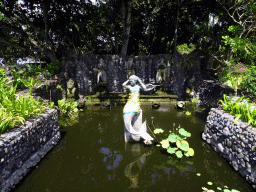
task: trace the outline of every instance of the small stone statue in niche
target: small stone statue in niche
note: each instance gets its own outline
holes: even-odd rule
[[[147,132],[146,122],[145,121],[142,125],[142,111],[140,107],[140,103],[139,99],[140,95],[140,89],[142,89],[145,91],[150,91],[154,89],[155,87],[154,85],[150,84],[145,85],[140,78],[135,75],[131,75],[128,80],[123,83],[123,87],[124,87],[130,90],[129,97],[129,98],[123,110],[123,115],[125,127],[124,134],[125,138],[125,142],[133,140],[138,141],[142,138],[144,139],[144,143],[147,144],[151,144],[153,139]]]

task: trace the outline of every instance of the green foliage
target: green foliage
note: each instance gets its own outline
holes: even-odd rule
[[[244,97],[243,96],[239,98],[235,101],[232,100],[232,94],[229,99],[224,93],[223,98],[223,100],[220,100],[221,103],[224,110],[232,115],[236,116],[235,122],[236,121],[239,119],[240,119],[254,126],[255,128],[256,124],[256,107],[254,103],[248,103],[248,101],[246,102],[247,101],[242,102]]]
[[[181,158],[185,155],[186,157],[193,156],[194,154],[194,150],[191,148],[190,147],[188,142],[186,141],[187,137],[191,137],[191,133],[187,132],[184,128],[180,128],[179,126],[177,133],[171,131],[167,139],[163,139],[160,143],[162,147],[162,148],[166,149],[169,154],[175,154],[177,158]],[[160,129],[158,129],[154,130],[155,135],[163,132],[158,130]]]
[[[76,122],[77,122],[78,118],[79,111],[77,107],[78,103],[79,102],[73,101],[67,101],[65,98],[61,100],[58,100],[58,103],[59,113],[62,118],[60,118],[60,124],[64,126],[70,125]]]
[[[34,100],[31,95],[24,97],[14,95],[16,94],[17,84],[14,86],[12,82],[6,85],[5,78],[4,78],[0,80],[0,123],[0,133],[2,133],[7,130],[16,126],[20,126],[24,124],[25,120],[29,118],[30,117],[35,116],[41,113],[42,113],[45,108],[44,104],[43,103],[38,100],[40,99]]]
[[[256,66],[248,66],[247,69],[246,78],[244,78],[241,84],[241,88],[242,88],[247,91],[248,94],[251,98],[256,97]]]
[[[50,102],[48,105],[49,108],[54,109],[55,107],[54,102]]]
[[[256,55],[256,42],[254,42],[249,38],[241,39],[241,37],[237,36],[233,37],[233,38],[228,35],[224,35],[226,36],[222,36],[223,42],[231,48],[235,61],[238,62],[241,60],[251,65],[254,65],[254,59]],[[228,31],[235,32],[233,33],[238,32],[241,27],[239,26],[230,26]]]
[[[24,80],[26,79],[21,79],[21,80],[24,85],[25,86],[29,88],[29,90],[28,94],[31,95],[32,95],[33,90],[32,90],[35,86],[36,88],[36,85],[40,83],[39,79],[37,82],[33,77],[28,77],[28,79]],[[38,89],[38,86],[37,87]]]
[[[6,78],[6,74],[5,69],[1,68],[0,69],[0,81]]]
[[[177,46],[177,50],[181,55],[186,54],[188,54],[195,50],[196,46],[194,44],[190,43],[189,45],[187,44],[182,44]]]
[[[240,62],[236,64],[234,61],[230,61],[232,62],[228,62],[226,67],[223,71],[219,77],[220,81],[227,84],[227,85],[232,87],[235,89],[235,93],[237,96],[237,92],[238,88],[245,89],[244,86],[243,82],[245,81],[249,81],[246,79],[250,78],[248,75],[249,69],[248,71],[249,67],[251,69],[252,67],[248,65],[247,66]]]
[[[46,71],[47,71],[52,75],[58,74],[60,72],[61,64],[59,60],[56,60],[55,64],[49,63],[51,64],[47,64]]]

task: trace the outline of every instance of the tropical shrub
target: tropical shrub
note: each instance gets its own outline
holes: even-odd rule
[[[256,126],[256,105],[253,103],[248,103],[248,100],[243,100],[244,96],[241,97],[234,101],[232,94],[229,99],[225,93],[223,96],[223,100],[218,100],[220,101],[224,110],[232,115],[236,116],[235,122],[239,119],[240,119],[254,126]]]
[[[248,70],[247,71],[247,66],[243,64],[240,61],[238,64],[234,64],[236,63],[232,61],[233,62],[228,62],[228,64],[226,68],[224,70],[220,76],[220,80],[224,83],[225,83],[229,86],[233,87],[235,89],[235,93],[237,96],[237,92],[238,88],[242,88],[241,85],[243,81],[247,78],[247,76],[246,74]]]
[[[29,90],[28,94],[31,95],[32,95],[33,89],[35,87],[36,87],[36,85],[40,83],[42,81],[38,80],[37,81],[32,77],[28,77],[28,79],[21,79],[22,83],[23,81],[24,86],[28,87],[29,89]],[[38,87],[39,87],[38,85],[37,88]]]
[[[0,78],[0,133],[2,133],[7,130],[16,126],[20,126],[24,124],[25,120],[29,118],[30,117],[35,116],[41,113],[42,113],[45,108],[45,105],[37,99],[38,100],[34,100],[32,96],[20,97],[22,96],[16,96],[17,84],[15,85],[14,86],[13,82],[6,83],[6,78],[2,78],[1,80]]]
[[[247,93],[249,97],[254,98],[256,97],[256,66],[248,66],[247,68],[247,72],[246,77],[241,84],[241,88],[245,90],[246,90]]]
[[[78,103],[79,102],[73,101],[67,101],[65,98],[61,100],[58,100],[58,105],[60,117],[59,120],[60,124],[64,126],[71,125],[77,122],[78,118],[79,111],[77,107]]]

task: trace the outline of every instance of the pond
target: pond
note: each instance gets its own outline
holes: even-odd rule
[[[143,115],[143,119],[147,119],[148,126],[152,129],[151,117],[154,117],[154,127],[164,129],[166,133],[173,129],[173,125],[183,127],[193,135],[187,140],[196,153],[193,157],[187,157],[177,160],[174,155],[168,155],[155,144],[150,146],[145,146],[144,143],[124,143],[124,125],[122,115],[122,106],[113,107],[112,109],[103,109],[99,107],[89,107],[85,111],[79,118],[79,123],[68,127],[61,127],[62,137],[60,141],[45,157],[17,186],[13,191],[17,192],[32,191],[38,192],[75,191],[157,191],[203,191],[202,186],[217,191],[217,187],[224,189],[226,185],[230,189],[235,189],[241,191],[253,191],[253,188],[208,144],[201,139],[201,134],[204,128],[205,122],[205,118],[201,115],[194,113],[187,117],[182,110],[176,110],[173,104],[162,106],[158,109],[150,109],[149,105],[142,105]],[[160,135],[157,135],[158,140],[161,140]],[[207,185],[210,181],[214,185]]]

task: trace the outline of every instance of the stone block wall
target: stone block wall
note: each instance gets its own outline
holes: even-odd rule
[[[244,177],[256,189],[256,129],[243,121],[239,120],[235,123],[234,122],[235,117],[228,113],[220,109],[212,108],[209,113],[202,137],[208,143],[228,161],[230,165]]]
[[[0,135],[0,191],[2,192],[9,191],[27,174],[30,169],[38,163],[53,146],[57,143],[61,136],[60,135],[58,118],[56,109],[49,109],[44,113],[36,118],[27,120],[25,124],[18,128],[12,129],[3,134]]]
[[[100,71],[104,71],[106,75],[106,84],[109,92],[124,92],[122,85],[132,73],[138,76],[146,83],[156,83],[157,72],[159,68],[163,69],[165,80],[163,84],[165,91],[171,92],[174,94],[178,95],[179,99],[185,99],[185,95],[187,75],[190,71],[184,68],[181,55],[177,54],[172,55],[164,54],[160,55],[144,56],[132,56],[110,55],[94,55],[90,54],[78,55],[72,55],[63,59],[62,66],[62,71],[63,77],[62,82],[64,83],[63,87],[66,87],[66,82],[68,82],[70,78],[76,79],[78,86],[78,90],[79,94],[84,96],[90,94],[97,86],[97,76]],[[196,79],[198,79],[200,75],[200,63],[198,59],[191,71],[191,72],[195,74],[191,75]]]

